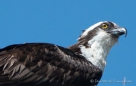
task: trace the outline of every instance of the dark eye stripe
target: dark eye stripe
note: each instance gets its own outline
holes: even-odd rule
[[[114,25],[112,22],[108,22],[108,23],[110,26],[110,28],[115,26]]]

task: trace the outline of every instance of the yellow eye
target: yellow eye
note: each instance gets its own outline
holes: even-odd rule
[[[106,24],[102,24],[102,29],[107,29],[108,27],[108,25]]]

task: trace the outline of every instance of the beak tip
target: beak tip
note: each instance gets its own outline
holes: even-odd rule
[[[127,36],[127,34],[125,34],[125,39]]]
[[[126,39],[127,33],[127,29],[125,28],[120,28],[118,29],[121,36],[122,35],[124,34]]]
[[[127,29],[125,28],[124,27],[125,31],[125,38],[127,35]]]

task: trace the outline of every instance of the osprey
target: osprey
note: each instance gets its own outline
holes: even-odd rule
[[[97,86],[98,83],[101,78],[102,75],[106,64],[106,58],[111,48],[117,41],[120,36],[127,33],[126,29],[118,26],[118,25],[112,22],[106,21],[102,21],[104,22],[99,22],[93,25],[84,31],[80,36],[77,43],[67,48],[62,47],[54,44],[46,43],[34,43],[16,44],[8,46],[4,48],[0,49],[0,86]]]

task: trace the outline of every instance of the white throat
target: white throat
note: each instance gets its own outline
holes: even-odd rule
[[[88,43],[88,47],[86,47],[82,45],[79,46],[82,54],[84,57],[94,65],[98,67],[103,71],[105,67],[106,63],[106,58],[111,48],[117,41],[117,39],[112,38],[110,34],[109,34],[104,31],[100,30],[97,35],[92,38],[94,39],[89,40]]]

